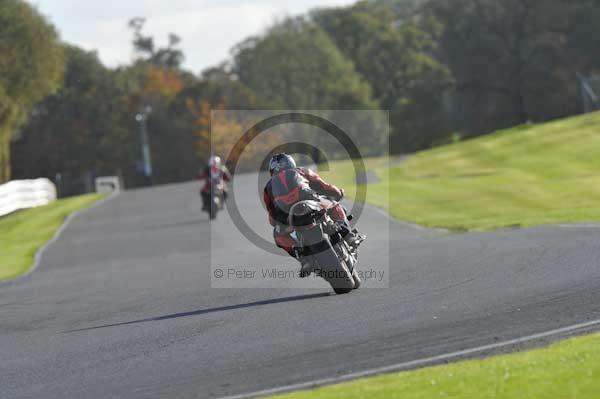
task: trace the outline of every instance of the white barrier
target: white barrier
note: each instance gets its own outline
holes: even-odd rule
[[[56,186],[49,179],[36,179],[34,180],[18,180],[12,181],[0,186],[0,216],[4,216],[21,209],[31,208],[46,205],[56,200],[57,196]]]

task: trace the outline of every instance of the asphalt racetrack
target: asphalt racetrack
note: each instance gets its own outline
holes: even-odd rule
[[[242,237],[225,211],[212,226],[200,209],[196,182],[127,192],[77,217],[45,253],[37,270],[25,278],[0,286],[0,398],[214,398],[244,394],[297,384],[303,384],[389,366],[487,346],[490,353],[538,344],[595,328],[594,321],[600,319],[600,226],[561,226],[479,233],[457,234],[419,229],[389,220],[383,213],[367,207],[358,225],[369,237],[361,251],[361,266],[389,263],[389,288],[365,288],[348,295],[335,296],[324,282],[309,282],[316,288],[306,288],[308,282],[294,279],[276,281],[279,288],[255,288],[264,284],[249,279],[244,288],[211,288],[211,263],[296,266],[293,261],[265,252]],[[250,223],[268,237],[265,213],[258,200],[257,175],[246,175],[236,178],[238,207]],[[504,347],[492,345],[582,323],[586,326]],[[483,350],[470,355],[486,355]]]

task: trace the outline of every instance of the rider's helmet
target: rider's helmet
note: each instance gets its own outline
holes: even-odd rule
[[[295,161],[293,157],[289,155],[284,153],[280,153],[273,156],[269,163],[269,171],[271,175],[273,175],[283,170],[291,169],[295,169],[297,166]]]
[[[211,167],[221,168],[221,158],[218,156],[212,156],[209,158],[208,165]]]

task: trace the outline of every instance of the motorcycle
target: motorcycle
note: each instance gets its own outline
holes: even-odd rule
[[[321,201],[313,200],[300,201],[292,206],[289,211],[288,224],[293,230],[299,244],[297,256],[302,262],[308,261],[314,273],[328,282],[337,294],[346,294],[361,287],[361,280],[356,269],[358,257],[358,251],[342,238],[349,233],[346,223],[334,221],[329,214],[330,210],[339,204],[323,196]],[[348,220],[352,220],[352,216],[348,216]]]

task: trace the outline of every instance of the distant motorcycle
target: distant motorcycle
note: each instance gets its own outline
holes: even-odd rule
[[[314,273],[328,282],[337,294],[345,294],[361,287],[361,282],[356,267],[358,256],[357,249],[348,244],[343,238],[348,228],[344,223],[334,221],[328,212],[339,203],[323,198],[327,201],[317,201],[313,200],[301,201],[292,206],[289,213],[288,223],[294,231],[295,236],[299,243],[298,259],[308,260]]]
[[[222,164],[221,157],[212,154],[207,165],[198,173],[198,179],[206,182],[204,186],[200,191],[203,204],[202,210],[207,212],[211,220],[216,219],[218,212],[223,209],[227,196],[227,187],[226,182],[231,181],[231,175],[226,166]]]

